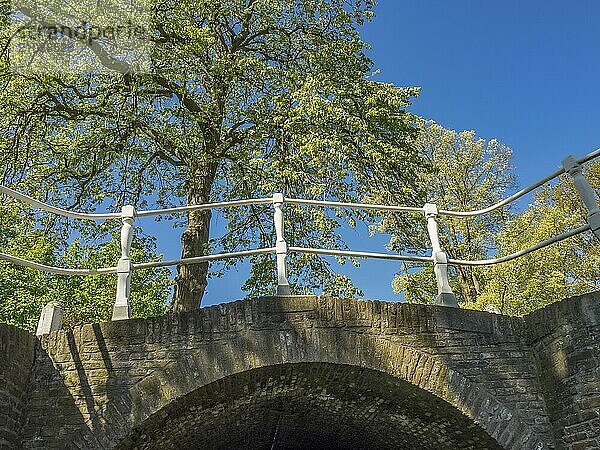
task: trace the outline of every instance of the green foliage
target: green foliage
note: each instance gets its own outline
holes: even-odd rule
[[[51,287],[51,278],[42,272],[14,265],[0,260],[0,322],[6,323],[30,330],[35,331],[42,307],[54,298]],[[44,264],[51,265],[55,263],[55,244],[52,240],[38,232],[34,232],[27,237],[22,236],[13,240],[6,250],[6,254],[19,248],[18,256]]]
[[[111,318],[116,295],[117,275],[99,275],[87,277],[56,277],[55,282],[56,298],[66,310],[65,321],[66,326],[84,323],[107,321]],[[133,271],[131,283],[131,299],[132,317],[149,317],[166,314],[166,302],[170,292],[170,272],[167,268]],[[115,266],[120,256],[119,236],[114,235],[112,240],[100,245],[85,245],[78,241],[73,242],[61,259],[61,263],[68,267],[82,267],[95,268]],[[133,262],[144,262],[155,261],[160,259],[155,253],[154,241],[147,238],[139,238],[134,240],[130,254]]]
[[[415,146],[433,170],[421,172],[419,179],[419,191],[427,193],[417,200],[421,205],[426,202],[435,203],[439,209],[469,211],[486,207],[502,199],[514,182],[510,162],[512,151],[496,140],[487,141],[477,137],[474,131],[457,132],[446,129],[432,121],[419,121],[420,132],[415,142]],[[442,248],[454,259],[478,259],[485,258],[489,250],[494,247],[494,237],[507,217],[507,210],[502,208],[492,213],[474,218],[455,218],[439,216],[440,240]],[[392,234],[388,248],[401,252],[421,254],[430,246],[425,219],[421,217],[410,217],[405,214],[387,215],[377,226],[375,230]],[[433,302],[437,291],[432,267],[405,263],[393,282],[395,292],[403,292],[408,302]],[[479,268],[459,267],[450,271],[450,283],[460,303],[474,302],[486,281]],[[384,202],[390,198],[388,193],[378,195],[378,200]]]
[[[84,277],[72,277],[49,275],[37,270],[25,268],[6,262],[0,262],[0,322],[8,323],[35,332],[42,306],[52,301],[58,302],[64,310],[64,326],[69,327],[76,325],[110,320],[116,296],[116,275],[103,275]],[[94,268],[115,266],[120,256],[119,238],[115,234],[110,241],[99,244],[85,244],[78,240],[73,241],[63,252],[55,236],[48,232],[34,228],[35,221],[13,214],[12,219],[22,221],[14,231],[14,236],[1,249],[5,253],[47,265],[77,268]],[[132,317],[147,317],[166,313],[166,302],[170,291],[169,270],[135,270],[132,277]],[[132,260],[140,262],[157,259],[154,242],[146,237],[134,241],[131,253]],[[5,220],[8,208],[2,208],[0,213]],[[2,224],[5,229],[10,223],[3,220]]]
[[[486,288],[473,307],[484,308],[488,305],[496,305],[504,314],[523,315],[569,296],[600,289],[600,242],[590,233],[584,233],[548,247],[513,261],[489,268],[485,273],[487,281]],[[555,186],[545,186],[535,197],[535,201],[521,214],[510,220],[498,238],[498,247],[501,255],[509,254],[528,247],[585,223],[587,214],[570,178],[563,175]],[[595,189],[600,192],[600,162],[594,162],[589,165],[586,175]]]
[[[450,283],[463,308],[485,309],[493,305],[505,314],[523,315],[569,296],[600,289],[600,243],[590,233],[586,233],[509,262],[487,267],[470,268],[456,267],[450,270]],[[442,246],[453,259],[482,259],[514,253],[580,225],[586,221],[587,213],[570,178],[564,175],[552,186],[546,185],[535,195],[534,202],[521,212],[511,214],[504,208],[477,218],[439,218]],[[474,131],[453,132],[431,122],[423,122],[417,144],[430,161],[434,170],[422,178],[427,191],[427,200],[435,203],[441,208],[467,211],[485,208],[504,198],[514,181],[510,159],[511,151],[494,140],[487,142],[476,137]],[[395,292],[403,292],[407,302],[432,302],[438,292],[431,264],[423,267],[406,264],[392,282]],[[394,249],[418,252],[419,242],[428,243],[424,219],[415,225],[415,231],[409,237],[395,231],[400,218],[389,215],[379,226],[379,230],[392,232],[390,246]],[[600,163],[592,162],[585,173],[594,188],[600,192]]]
[[[437,294],[437,285],[435,275],[433,269],[433,265],[430,264],[419,267],[412,267],[408,264],[404,264],[400,273],[395,275],[392,281],[392,287],[395,293],[403,293],[405,300],[410,303],[429,303],[433,302]]]

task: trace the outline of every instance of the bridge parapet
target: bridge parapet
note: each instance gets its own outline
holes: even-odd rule
[[[34,351],[36,344],[36,338],[27,332],[0,323],[0,449],[16,447],[20,439],[20,430],[22,417],[25,411],[27,400],[27,386],[34,358]]]

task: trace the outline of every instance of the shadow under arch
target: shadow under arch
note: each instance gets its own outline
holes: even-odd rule
[[[117,448],[122,449],[185,448],[222,449],[320,449],[392,448],[397,449],[498,449],[503,448],[477,424],[449,403],[427,391],[409,382],[380,371],[357,366],[320,362],[275,364],[245,371],[222,378],[175,399],[134,428],[122,439]]]

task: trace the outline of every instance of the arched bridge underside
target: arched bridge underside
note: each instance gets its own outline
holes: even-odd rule
[[[4,423],[7,437],[0,445],[30,448],[207,448],[291,449],[296,448],[494,449],[591,448],[600,442],[600,404],[599,357],[600,297],[591,295],[565,301],[521,319],[480,312],[430,306],[310,297],[287,297],[250,299],[173,316],[90,325],[51,334],[38,340],[14,329],[0,326],[0,351],[9,354],[0,376],[10,394],[11,408],[5,421],[0,411],[0,432]]]
[[[176,400],[155,414],[121,441],[120,448],[230,449],[234,448],[267,449],[275,448],[328,449],[383,448],[409,449],[474,448],[501,448],[483,429],[445,401],[405,381],[384,373],[364,368],[326,363],[296,363],[270,366],[239,373],[205,386]]]

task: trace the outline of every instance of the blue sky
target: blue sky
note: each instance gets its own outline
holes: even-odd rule
[[[382,72],[379,79],[402,85],[420,85],[424,91],[411,110],[454,130],[473,129],[486,138],[497,138],[513,148],[516,170],[523,184],[529,183],[555,168],[566,153],[585,153],[600,146],[597,108],[600,100],[600,51],[597,25],[600,19],[600,2],[578,0],[567,2],[551,0],[539,1],[514,1],[419,0],[415,1],[381,1],[374,21],[363,29],[363,38],[373,46],[370,55]]]
[[[473,129],[486,139],[496,138],[513,148],[515,169],[521,186],[527,185],[554,170],[568,153],[581,155],[600,147],[600,50],[597,25],[600,21],[600,2],[588,0],[562,1],[514,1],[419,0],[403,1],[380,0],[374,21],[362,27],[363,39],[371,45],[370,55],[380,73],[376,79],[404,86],[422,86],[422,96],[414,102],[411,111],[455,130]],[[365,261],[360,269],[348,272],[369,299],[399,300],[390,287],[391,280],[398,267],[395,262]],[[203,304],[208,305],[244,297],[240,289],[248,269],[244,266],[221,279],[211,280]],[[384,251],[385,238],[369,238],[365,229],[349,232],[349,244],[355,250]],[[177,257],[177,242],[163,239],[169,232],[160,232],[159,247],[166,257]],[[153,229],[162,228],[145,221],[141,225]]]

